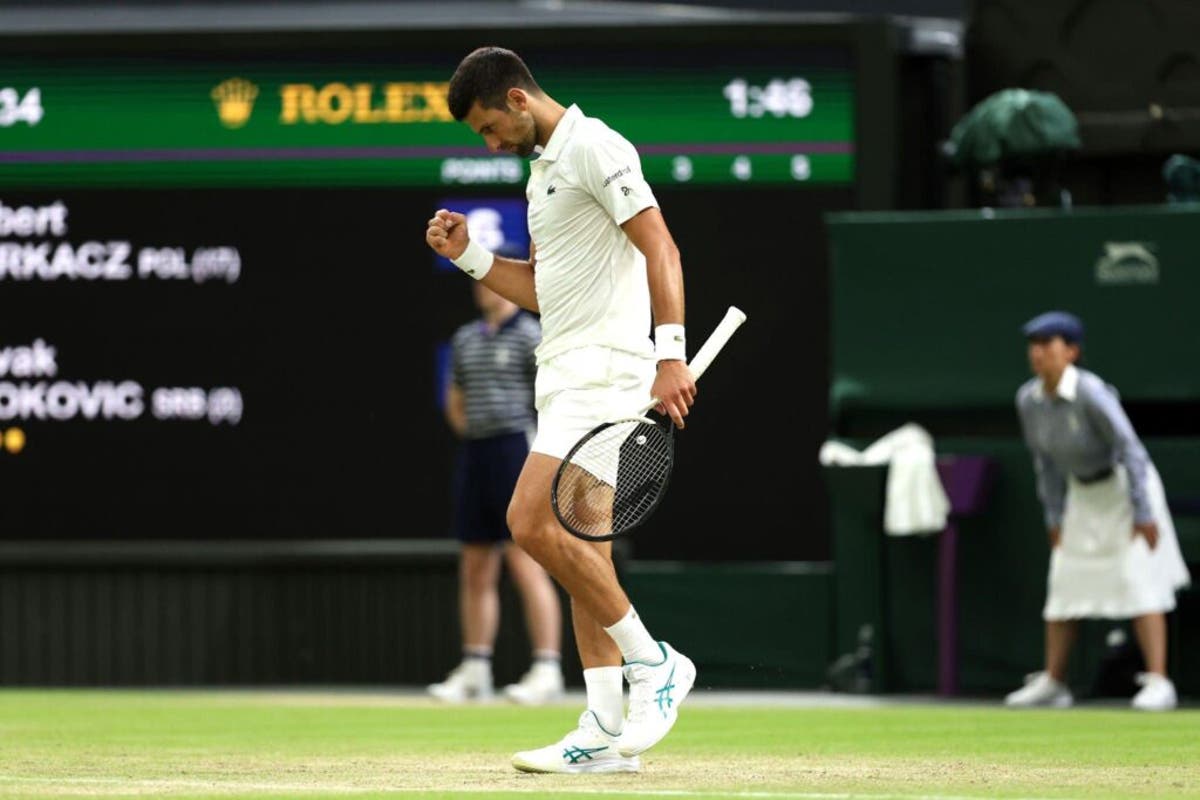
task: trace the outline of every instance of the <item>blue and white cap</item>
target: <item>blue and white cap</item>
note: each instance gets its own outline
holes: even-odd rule
[[[1082,321],[1074,315],[1065,311],[1055,310],[1043,313],[1031,319],[1022,326],[1022,331],[1025,337],[1031,339],[1048,339],[1059,336],[1069,343],[1080,343],[1084,337],[1084,327]]]

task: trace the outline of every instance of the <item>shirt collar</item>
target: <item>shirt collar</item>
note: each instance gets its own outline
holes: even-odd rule
[[[1061,376],[1055,391],[1055,395],[1069,402],[1074,402],[1077,396],[1079,379],[1078,369],[1072,364],[1068,364]],[[1040,400],[1045,398],[1045,393],[1042,382],[1038,381],[1035,385],[1033,392],[1035,397]]]
[[[1056,394],[1066,400],[1072,402],[1076,399],[1079,376],[1078,371],[1074,365],[1069,364],[1065,369],[1056,388]]]
[[[576,124],[584,115],[577,104],[572,104],[565,112],[558,122],[546,145],[542,149],[539,161],[555,161],[571,135]]]

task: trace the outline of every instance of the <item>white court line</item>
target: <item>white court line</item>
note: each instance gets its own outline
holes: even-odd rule
[[[207,781],[169,778],[161,779],[128,779],[93,777],[37,777],[0,774],[0,783],[96,785],[149,789],[202,789],[211,791],[324,792],[351,794],[373,793],[422,794],[448,793],[468,795],[521,794],[584,794],[602,796],[625,796],[745,798],[751,800],[979,800],[987,795],[941,795],[919,794],[764,791],[673,790],[669,789],[610,789],[595,787],[562,787],[459,788],[441,787],[417,788],[399,787],[395,788],[351,786],[332,784],[321,785],[242,781]],[[1071,800],[1066,798],[1006,797],[1006,800]]]

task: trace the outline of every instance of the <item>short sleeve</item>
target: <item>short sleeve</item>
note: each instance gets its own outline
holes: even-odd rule
[[[605,135],[587,143],[580,160],[580,177],[584,188],[599,201],[612,219],[620,226],[646,208],[658,206],[658,202],[643,175],[639,156],[632,144],[618,134],[610,131]]]

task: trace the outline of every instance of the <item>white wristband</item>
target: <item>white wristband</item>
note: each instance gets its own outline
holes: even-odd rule
[[[682,324],[662,324],[655,327],[655,352],[657,360],[681,360],[686,361],[686,344],[685,329]]]
[[[494,255],[484,247],[473,240],[469,240],[466,249],[458,258],[452,259],[452,263],[468,275],[480,281],[491,269],[494,261]]]

